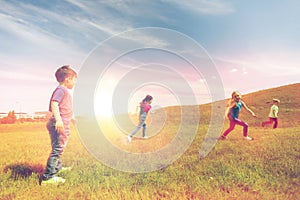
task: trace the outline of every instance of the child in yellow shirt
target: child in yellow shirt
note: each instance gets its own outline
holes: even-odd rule
[[[269,121],[262,122],[262,127],[263,127],[268,124],[273,124],[273,127],[274,129],[278,127],[278,114],[279,110],[278,105],[280,102],[280,100],[278,99],[273,99],[273,104],[270,109],[269,117]]]

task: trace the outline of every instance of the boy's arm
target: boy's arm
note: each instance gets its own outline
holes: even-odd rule
[[[55,101],[51,101],[51,109],[56,122],[55,127],[57,132],[59,133],[63,133],[64,131],[64,125],[61,118],[59,110],[59,106],[58,105],[59,103]]]
[[[247,106],[245,102],[242,102],[244,108],[251,114],[252,114],[253,117],[256,117],[255,113]]]

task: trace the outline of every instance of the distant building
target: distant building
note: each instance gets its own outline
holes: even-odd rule
[[[34,117],[34,121],[35,120],[41,121],[49,119],[51,116],[51,112],[47,111],[38,111],[40,112],[35,112],[34,115],[33,119]]]
[[[20,112],[15,112],[14,114],[16,117],[16,119],[27,118],[31,118],[33,117],[27,114],[28,113]]]
[[[14,112],[14,114],[16,117],[16,119],[27,118],[33,118],[32,115],[28,114],[29,113],[19,112]],[[0,119],[1,119],[8,116],[9,113],[0,112]]]
[[[40,121],[44,121],[48,120],[51,116],[51,112],[47,111],[41,111],[37,112],[33,113],[35,114],[30,114],[23,112],[13,112],[13,114],[15,117],[14,119],[19,121],[20,122],[27,122]],[[8,123],[10,117],[8,116],[9,114],[10,113],[0,112],[0,124],[3,123]]]

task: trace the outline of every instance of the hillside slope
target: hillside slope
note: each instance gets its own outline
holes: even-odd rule
[[[267,120],[269,111],[272,104],[272,99],[275,98],[280,99],[279,110],[279,120],[282,127],[293,125],[300,124],[300,83],[295,83],[297,84],[292,84],[284,86],[263,90],[249,94],[243,95],[243,99],[254,112],[255,112],[259,119],[263,120]],[[241,117],[244,115],[246,118],[245,112],[242,113]],[[247,114],[247,119],[250,116]]]
[[[255,92],[247,94],[242,94],[243,101],[245,101],[250,108],[256,113],[257,117],[258,118],[254,118],[244,110],[241,111],[240,118],[248,122],[252,126],[260,126],[262,121],[268,120],[268,116],[272,103],[272,99],[275,98],[280,99],[281,103],[279,105],[279,127],[284,127],[298,125],[300,124],[300,83],[295,83],[297,84],[292,84],[268,89]],[[205,124],[210,122],[211,112],[211,103],[199,105],[200,115],[201,117],[200,122]],[[178,115],[180,115],[180,107],[175,106],[165,108],[166,112],[170,118],[178,118]],[[220,114],[224,113],[224,109],[227,105],[228,99],[218,101],[213,103],[221,110]]]

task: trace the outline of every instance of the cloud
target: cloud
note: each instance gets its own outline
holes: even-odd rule
[[[145,17],[149,19],[162,19],[166,22],[173,19],[165,15],[164,8],[171,4],[184,8],[188,11],[190,10],[210,14],[226,13],[232,10],[231,6],[218,0],[208,1],[194,1],[182,2],[177,0],[173,1],[165,0],[163,6],[156,2],[146,1],[101,1],[101,2],[73,0],[61,1],[53,6],[49,6],[41,4],[32,4],[21,2],[4,2],[2,8],[0,8],[1,20],[4,25],[1,28],[20,39],[36,45],[49,48],[53,51],[61,50],[62,51],[82,51],[89,52],[101,42],[109,37],[125,31],[132,30],[135,25],[141,18]],[[141,44],[152,44],[163,47],[170,45],[164,42],[156,35],[146,34],[142,31],[138,32],[133,35],[126,34],[125,38]],[[135,18],[140,15],[139,19]],[[14,15],[9,14],[14,12]]]
[[[27,81],[33,81],[31,80],[39,81],[43,81],[52,82],[54,81],[52,77],[51,79],[49,75],[48,77],[43,77],[37,74],[28,74],[9,71],[4,70],[0,70],[0,79],[3,80],[10,80]]]
[[[231,69],[228,71],[232,72],[241,71],[243,75],[250,74],[248,73],[255,74],[265,74],[265,76],[288,76],[300,75],[300,60],[298,52],[292,52],[288,50],[284,53],[280,53],[280,55],[276,52],[263,53],[257,54],[247,55],[247,57],[234,58],[214,57],[214,61],[216,61],[218,68],[230,67]],[[234,68],[231,67],[234,66]]]
[[[18,48],[26,48],[28,52],[28,47],[37,49],[37,51],[45,51],[56,52],[60,51],[61,53],[73,51],[82,52],[77,46],[75,42],[74,44],[71,39],[67,38],[63,38],[58,35],[53,33],[55,31],[51,29],[43,27],[35,18],[31,13],[35,13],[35,15],[40,15],[43,22],[44,23],[56,20],[58,21],[61,18],[60,23],[65,24],[72,24],[69,20],[65,20],[57,14],[52,13],[44,9],[40,9],[34,6],[30,5],[26,5],[20,4],[20,6],[12,7],[6,5],[6,11],[0,10],[0,17],[2,25],[1,24],[2,33],[6,33],[10,35],[10,37],[14,36],[16,41],[22,43],[16,48],[13,43],[10,46],[11,49],[18,50]],[[6,13],[14,13],[14,15],[8,14]]]
[[[247,68],[245,67],[242,68],[242,73],[243,75],[247,75],[248,73]]]
[[[236,68],[234,68],[229,71],[232,73],[234,73],[238,71]]]
[[[5,2],[2,8],[0,8],[0,17],[3,25],[0,28],[2,31],[14,36],[20,40],[37,45],[41,45],[47,47],[52,47],[56,50],[68,50],[65,46],[70,48],[74,51],[90,50],[101,41],[106,38],[112,33],[117,33],[113,29],[113,23],[103,22],[99,25],[95,26],[94,19],[88,15],[90,13],[85,13],[62,1],[57,5],[60,9],[48,7],[44,7],[40,5],[36,5],[20,2],[10,3],[12,2]],[[12,16],[11,13],[15,13]]]
[[[163,2],[167,2],[171,4],[174,4],[186,10],[202,14],[213,15],[222,15],[232,13],[236,10],[234,8],[231,4],[224,2],[226,1],[218,0],[191,0],[187,1],[177,0],[163,0]]]

